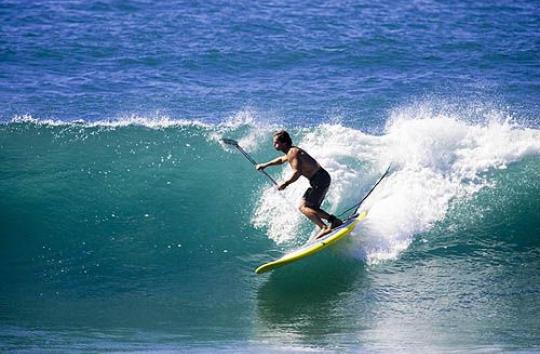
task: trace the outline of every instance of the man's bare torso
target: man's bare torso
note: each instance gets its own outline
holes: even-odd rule
[[[318,171],[321,167],[314,158],[313,158],[306,152],[302,149],[293,145],[287,154],[287,158],[289,163],[292,168],[300,172],[300,174],[304,176],[309,179]]]

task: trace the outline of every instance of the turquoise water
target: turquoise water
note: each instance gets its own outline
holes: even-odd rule
[[[476,127],[446,118],[400,121],[398,131],[375,137],[338,125],[293,130],[293,136],[337,176],[324,207],[335,212],[343,209],[367,191],[390,156],[397,167],[366,203],[370,216],[350,238],[332,250],[264,276],[255,276],[255,267],[306,241],[313,229],[309,222],[289,208],[308,185],[302,180],[280,195],[241,155],[219,144],[219,136],[245,137],[239,141],[260,159],[274,156],[268,131],[248,124],[198,125],[192,123],[164,122],[151,128],[147,125],[14,122],[0,127],[2,153],[2,197],[1,298],[2,341],[4,349],[163,351],[185,349],[207,351],[282,351],[311,349],[323,351],[346,350],[392,351],[401,348],[421,351],[537,348],[539,301],[539,184],[538,131],[497,124]],[[429,135],[401,159],[402,150],[412,146],[406,135],[416,138],[422,124],[438,124],[446,139],[445,146],[425,148],[434,142]],[[507,137],[504,151],[531,151],[501,158],[505,165],[484,169],[484,163],[500,157],[490,136]],[[287,173],[276,170],[273,177],[279,179]]]
[[[169,3],[99,1],[22,3],[5,1],[1,5],[0,74],[0,263],[0,350],[18,352],[470,352],[540,351],[540,173],[538,7],[535,2],[445,4],[430,2],[378,4],[358,3]],[[316,230],[295,208],[308,184],[303,178],[280,193],[241,154],[220,142],[223,137],[236,139],[259,162],[277,156],[271,145],[271,131],[283,127],[330,172],[333,182],[323,207],[338,214],[363,197],[392,161],[392,172],[363,205],[370,215],[345,241],[311,258],[258,277],[254,268],[303,244]],[[287,177],[291,170],[277,167],[266,170],[278,181]]]

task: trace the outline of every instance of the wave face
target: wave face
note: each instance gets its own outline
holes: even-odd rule
[[[250,111],[243,111],[225,122],[213,124],[167,118],[133,117],[114,121],[68,122],[21,117],[0,126],[0,180],[2,224],[0,316],[5,325],[21,326],[54,328],[67,321],[76,327],[109,328],[140,326],[161,330],[175,328],[191,338],[222,338],[243,338],[247,328],[291,321],[302,314],[288,306],[310,309],[316,303],[327,309],[338,294],[318,282],[336,286],[351,304],[337,306],[347,313],[363,311],[383,322],[391,309],[401,308],[414,299],[395,288],[416,280],[415,292],[437,292],[464,312],[481,285],[492,290],[472,308],[478,321],[485,322],[488,305],[503,302],[502,312],[513,307],[507,303],[525,303],[538,310],[538,284],[540,213],[540,132],[508,120],[501,111],[481,121],[466,121],[462,114],[440,111],[427,104],[417,104],[392,111],[382,135],[373,135],[336,123],[289,129],[295,142],[311,153],[330,173],[334,181],[322,208],[337,214],[361,198],[392,161],[392,172],[363,205],[370,215],[345,243],[327,253],[272,274],[267,283],[253,275],[254,267],[305,242],[315,230],[295,209],[308,181],[302,179],[280,193],[235,150],[221,143],[221,137],[235,138],[256,160],[265,161],[277,155],[271,146],[271,133],[277,126],[259,121]],[[417,302],[424,315],[435,318],[445,307],[439,304],[430,309],[425,300]],[[309,335],[315,317],[309,317],[299,324],[302,335]],[[287,167],[268,169],[278,181],[291,173]],[[441,287],[441,278],[456,285],[446,294]],[[309,292],[313,299],[287,294],[287,288],[297,294]],[[255,336],[282,336],[260,329]],[[21,336],[35,336],[31,330],[23,330]],[[514,292],[524,292],[516,298],[507,299]],[[373,313],[383,303],[384,311]]]

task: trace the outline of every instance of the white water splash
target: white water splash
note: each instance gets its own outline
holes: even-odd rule
[[[377,179],[391,161],[394,165],[393,171],[362,206],[369,211],[368,219],[352,234],[353,245],[348,251],[353,255],[373,263],[395,258],[410,245],[415,235],[430,230],[436,222],[443,220],[453,199],[471,196],[483,187],[493,185],[484,175],[488,169],[503,169],[509,164],[529,155],[540,155],[540,131],[521,127],[513,123],[501,112],[498,116],[492,114],[483,122],[468,123],[467,117],[458,114],[438,113],[420,106],[395,111],[390,117],[384,136],[369,135],[357,130],[339,125],[321,125],[314,128],[291,131],[294,141],[317,159],[330,173],[333,181],[322,209],[333,213],[352,204],[362,196]],[[304,230],[313,227],[303,215],[284,212],[279,199],[267,189],[260,197],[253,221],[256,227],[267,227],[267,235],[278,244],[300,244],[308,237]],[[286,189],[286,197],[298,202],[308,185],[304,178]],[[285,166],[281,178],[286,178],[291,171]]]

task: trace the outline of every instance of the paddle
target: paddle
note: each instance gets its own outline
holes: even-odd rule
[[[238,149],[255,167],[257,163],[238,143],[238,142],[232,139],[224,138],[220,139],[226,144],[231,145]],[[291,207],[291,210],[298,211],[294,204],[282,194],[280,193],[279,192],[280,197]],[[258,172],[260,172],[266,176],[277,188],[279,185],[266,171],[262,170],[258,170]]]
[[[238,143],[238,142],[232,139],[222,138],[222,141],[226,144],[234,146],[256,167],[257,163]],[[278,186],[278,184],[266,171],[262,170],[257,170],[262,173],[276,186]]]
[[[351,209],[355,208],[354,212],[347,218],[349,219],[355,215],[363,202],[364,202],[380,183],[388,174],[392,165],[392,163],[390,163],[390,164],[385,172],[379,179],[375,184],[363,198],[360,202],[352,206],[339,214],[339,216],[341,216]]]

